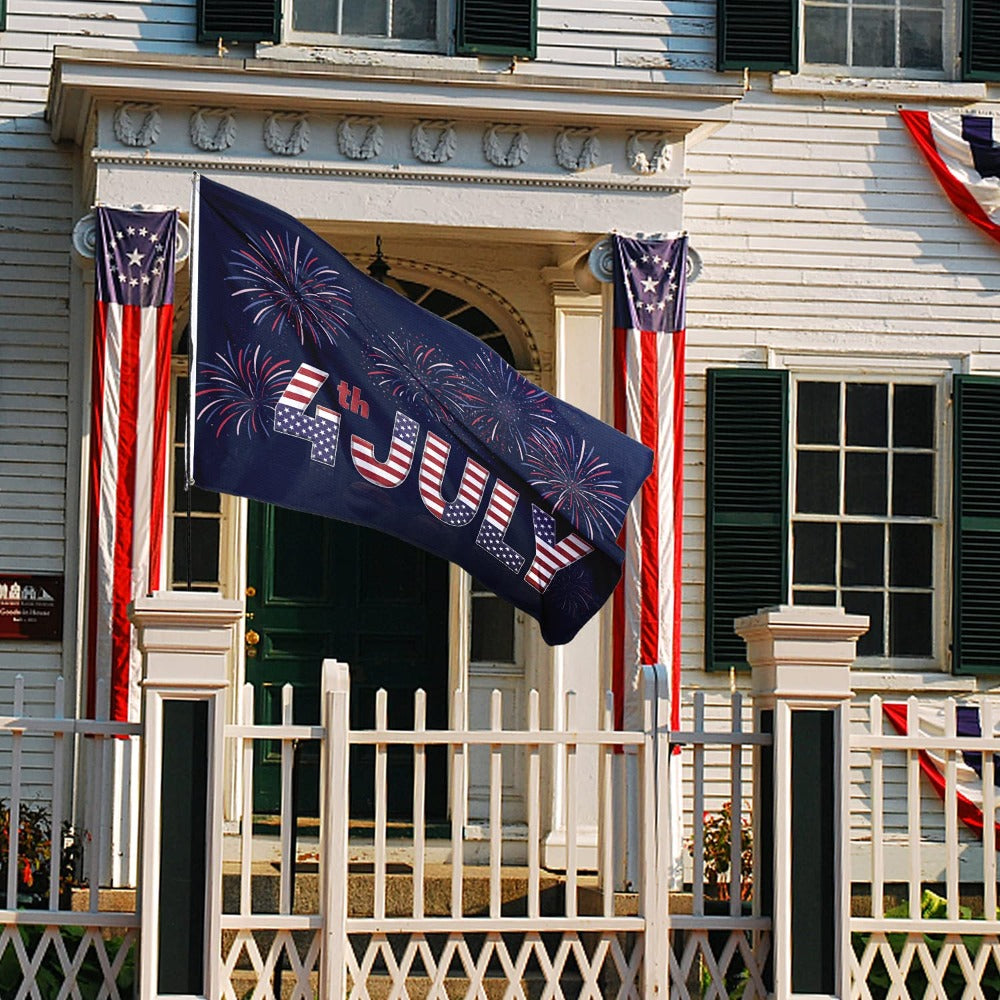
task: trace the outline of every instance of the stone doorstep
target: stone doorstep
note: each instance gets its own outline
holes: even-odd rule
[[[388,1000],[392,993],[393,982],[390,976],[372,973],[365,979],[366,995],[371,1000]],[[256,972],[237,969],[231,974],[230,981],[234,991],[238,997],[250,996],[259,981]],[[408,976],[406,980],[406,992],[410,1000],[424,1000],[430,992],[433,980],[425,976]],[[482,981],[487,1000],[503,1000],[507,992],[508,980],[505,976],[494,977],[487,975]],[[462,1000],[466,997],[470,982],[467,978],[449,976],[444,979],[444,988],[450,1000]],[[280,990],[277,995],[283,1000],[290,1000],[294,993],[297,979],[290,973],[285,973],[281,979]],[[531,989],[526,980],[521,980],[523,994],[529,997],[541,995],[542,989]],[[318,973],[311,973],[309,978],[312,995],[318,996]],[[348,976],[347,993],[352,989],[352,982]]]
[[[277,866],[269,862],[255,862],[251,869],[252,910],[257,913],[278,912],[280,873]],[[448,916],[451,911],[451,866],[443,864],[428,864],[425,869],[424,889],[425,911],[429,916]],[[388,916],[412,916],[413,896],[412,870],[408,865],[388,864],[386,879],[386,912]],[[370,916],[373,910],[374,874],[371,864],[351,865],[348,880],[348,912],[351,917]],[[489,909],[490,872],[487,866],[465,866],[463,873],[463,913],[467,915],[485,915]],[[301,867],[296,874],[293,913],[316,913],[319,908],[319,878],[315,865]],[[508,910],[527,896],[528,872],[526,868],[504,867],[501,878],[502,907]],[[539,879],[543,914],[562,911],[564,878],[562,874],[543,870]],[[106,912],[135,912],[136,890],[102,888],[99,892],[99,910]],[[223,865],[223,912],[237,912],[240,867],[233,862]],[[71,910],[86,912],[91,904],[89,888],[71,889]],[[594,878],[580,878],[581,899],[587,888]]]

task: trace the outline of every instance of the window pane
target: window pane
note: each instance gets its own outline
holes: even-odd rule
[[[799,522],[794,524],[794,583],[799,584],[835,584],[836,548],[836,525]]]
[[[893,444],[897,447],[934,448],[934,401],[935,391],[933,386],[911,385],[900,385],[895,388],[894,397]]]
[[[870,67],[891,67],[895,65],[894,15],[892,10],[878,9],[860,9],[855,7],[853,12],[852,33],[852,56],[851,65]]]
[[[890,597],[890,655],[901,656],[932,656],[932,602],[930,593],[892,593]]]
[[[385,36],[387,32],[387,0],[343,0],[343,34],[373,36]]]
[[[322,31],[331,32],[336,30],[336,17],[334,11],[334,0],[295,0],[292,6],[293,14],[293,26],[295,30],[308,31]]]
[[[901,65],[908,68],[933,70],[943,68],[942,26],[942,17],[940,13],[929,11],[913,11],[903,13],[900,29],[900,57]]]
[[[847,64],[847,9],[809,6],[805,12],[805,58],[807,62],[816,63]]]
[[[475,597],[472,603],[471,655],[472,661],[514,662],[514,618],[512,604],[498,597]]]
[[[888,385],[859,383],[846,385],[846,443],[850,446],[884,447],[887,443],[887,413]]]
[[[846,613],[867,615],[870,620],[869,631],[859,638],[857,649],[858,656],[880,656],[884,654],[884,617],[883,594],[860,591],[842,591],[842,603]]]
[[[182,449],[175,449],[174,454],[173,485],[174,503],[173,508],[174,512],[183,516],[188,508],[188,497],[185,491],[184,455]],[[205,490],[193,485],[190,489],[190,509],[195,512],[220,512],[221,494]]]
[[[884,586],[884,526],[880,524],[843,524],[841,530],[841,586]]]
[[[836,593],[832,590],[795,590],[793,593],[793,603],[797,605],[824,606],[837,606]]]
[[[848,453],[845,457],[845,512],[849,514],[873,514],[880,515],[886,513],[887,481],[886,454]]]
[[[796,510],[803,513],[837,513],[839,508],[839,454],[835,452],[818,452],[802,451],[797,456]]]
[[[809,382],[799,382],[797,390],[797,436],[799,444],[826,444],[835,445],[839,443],[839,409],[840,387],[839,383]]]
[[[900,587],[930,587],[932,580],[932,558],[933,530],[930,525],[895,524],[890,527],[890,585]]]
[[[934,469],[934,457],[929,454],[896,454],[893,458],[893,514],[903,516],[931,516],[934,511],[933,483]]]
[[[189,383],[187,377],[178,377],[176,381],[174,423],[174,444],[183,445],[185,437],[185,428],[189,387]]]
[[[218,579],[219,557],[219,522],[214,519],[199,518],[195,519],[178,521],[175,526],[173,546],[173,580],[183,586],[189,578],[188,568],[190,565],[190,579],[192,583],[215,583]]]
[[[436,33],[435,26],[436,0],[395,0],[393,5],[392,34],[393,38],[418,39],[434,38]]]

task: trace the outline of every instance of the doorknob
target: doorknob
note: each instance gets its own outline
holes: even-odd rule
[[[254,629],[248,629],[245,634],[245,643],[246,655],[249,657],[254,657],[258,654],[256,648],[260,641],[260,636]]]

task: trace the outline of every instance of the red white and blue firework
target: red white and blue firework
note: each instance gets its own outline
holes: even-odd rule
[[[369,363],[368,374],[373,383],[393,398],[418,410],[425,415],[445,423],[453,419],[449,407],[459,405],[462,377],[440,347],[423,343],[402,332],[396,332],[380,337],[381,345],[369,347],[367,353]]]
[[[254,349],[242,347],[234,355],[232,344],[227,344],[227,357],[217,352],[214,360],[199,365],[199,379],[195,397],[203,402],[196,416],[215,428],[216,438],[226,432],[239,436],[243,431],[250,438],[262,433],[267,436],[275,406],[294,371],[287,360],[276,360],[259,345]]]
[[[568,436],[551,434],[537,440],[525,456],[524,461],[528,471],[528,482],[565,517],[579,530],[591,537],[603,536],[612,539],[616,538],[623,522],[628,505],[621,495],[621,482],[615,477],[611,467],[585,441]]]
[[[227,279],[244,286],[232,293],[234,297],[244,296],[244,312],[251,314],[253,323],[269,325],[271,332],[282,334],[290,330],[304,346],[307,338],[317,345],[325,340],[333,345],[340,334],[348,330],[351,313],[351,296],[349,290],[339,283],[339,273],[325,264],[313,249],[304,245],[299,237],[284,233],[279,238],[266,231],[260,238],[249,238],[249,248],[238,250],[232,267],[238,272]]]
[[[550,396],[519,373],[492,351],[484,350],[478,354],[471,364],[463,365],[466,377],[459,404],[462,416],[486,444],[523,460],[531,448],[538,447],[551,434],[556,423],[554,409]]]

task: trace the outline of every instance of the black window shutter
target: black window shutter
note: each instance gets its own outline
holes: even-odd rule
[[[197,38],[199,42],[215,42],[220,38],[224,41],[279,41],[281,2],[277,0],[197,0]]]
[[[788,509],[787,491],[788,379],[785,371],[746,369],[715,369],[708,372],[707,399],[706,494],[706,598],[705,649],[707,670],[725,670],[746,667],[745,644],[733,631],[734,619],[786,601]]]
[[[537,10],[536,0],[459,0],[457,15],[456,46],[458,54],[493,54],[536,58]]]
[[[1000,422],[1000,378],[958,375],[954,379],[954,438],[953,617],[952,660],[953,672],[961,674],[1000,673],[1000,436],[996,433]]]
[[[798,12],[799,0],[717,0],[717,34],[718,66],[720,70],[783,70],[798,71]]]
[[[963,40],[962,63],[964,78],[970,80],[1000,80],[1000,4],[995,0],[965,0],[963,14]]]

